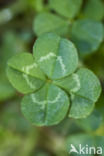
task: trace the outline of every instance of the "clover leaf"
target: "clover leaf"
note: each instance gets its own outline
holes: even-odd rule
[[[97,51],[102,42],[104,37],[103,38],[103,33],[104,29],[102,23],[100,22],[95,21],[87,19],[80,20],[76,20],[76,21],[72,23],[72,30],[71,27],[70,22],[66,21],[64,18],[60,18],[61,17],[48,13],[43,13],[39,15],[38,15],[35,20],[34,23],[34,30],[37,36],[39,36],[45,33],[49,32],[53,32],[59,35],[64,36],[69,36],[69,32],[70,33],[70,37],[71,39],[75,44],[78,49],[78,51],[81,57],[84,57],[88,55]],[[58,17],[60,20],[59,22]],[[41,22],[42,20],[42,24]],[[56,24],[57,22],[57,26]]]
[[[44,33],[49,32],[53,32],[58,34],[64,36],[68,33],[69,29],[69,22],[64,20],[64,19],[58,16],[51,13],[40,13],[42,14],[38,14],[35,18],[33,26],[34,32],[35,32],[37,36],[39,36]]]
[[[82,118],[88,116],[92,111],[94,107],[94,105],[98,98],[101,92],[101,89],[99,81],[95,75],[89,70],[85,68],[80,68],[78,71],[71,75],[61,80],[58,80],[54,82],[56,84],[66,90],[71,96],[71,100],[72,104],[69,114],[70,117],[78,118]]]
[[[85,56],[91,53],[96,51],[99,47],[101,43],[103,40],[103,26],[101,22],[93,21],[88,19],[84,19],[82,20],[76,20],[73,24],[71,34],[71,38],[72,40],[75,44],[78,49],[81,56]]]
[[[86,3],[86,4],[82,12],[84,17],[88,19],[91,19],[99,21],[103,19],[104,15],[104,5],[102,0],[88,0]]]
[[[62,0],[64,1],[56,0],[49,0],[50,6],[51,10],[52,9],[61,15],[70,19],[74,18],[78,13],[80,9],[82,4],[82,0]]]
[[[29,93],[30,93],[37,90],[38,89],[43,85],[45,81],[45,77],[43,73],[40,70],[37,65],[34,61],[32,54],[26,53],[21,53],[19,54],[18,54],[12,57],[8,62],[8,69],[7,71],[8,77],[10,81],[14,87],[15,88],[19,91],[24,94]]]
[[[66,39],[64,39],[60,37],[57,35],[51,33],[51,36],[50,33],[46,35],[43,35],[39,38],[37,40],[33,48],[33,55],[35,58],[36,62],[38,62],[39,66],[50,79],[59,79],[64,77],[72,73],[77,69],[78,63],[78,58],[77,51],[75,47],[71,42]]]
[[[38,92],[27,95],[23,98],[22,103],[22,112],[23,112],[25,116],[27,116],[32,123],[40,126],[57,124],[58,123],[65,117],[69,107],[69,100],[67,94],[62,90],[58,87],[51,84],[47,84],[49,85],[46,85],[38,91]]]
[[[75,118],[82,118],[88,116],[92,112],[94,105],[98,98],[100,94],[101,90],[100,82],[97,78],[90,70],[83,68],[77,70],[78,66],[78,58],[77,51],[73,43],[67,40],[62,38],[55,34],[51,33],[47,33],[39,37],[36,41],[33,48],[33,55],[28,53],[21,53],[14,56],[8,61],[7,74],[10,81],[15,88],[19,91],[24,94],[29,94],[25,95],[22,101],[21,109],[25,117],[33,124],[40,126],[47,126],[57,124],[67,116]]]

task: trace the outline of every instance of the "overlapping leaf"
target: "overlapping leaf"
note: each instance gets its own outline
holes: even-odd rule
[[[99,47],[101,43],[103,40],[103,27],[102,23],[99,22],[86,19],[87,20],[83,19],[85,20],[78,20],[73,23],[71,35],[72,40],[75,44],[78,49],[81,56],[85,56],[91,53],[96,51]]]
[[[30,93],[27,95],[25,95],[22,101],[22,111],[25,117],[33,124],[40,126],[47,125],[45,126],[57,124],[68,114],[69,117],[78,118],[82,118],[88,116],[92,112],[95,103],[100,95],[101,89],[99,81],[93,73],[87,69],[83,68],[76,71],[78,64],[78,58],[77,51],[73,43],[67,40],[62,38],[57,35],[52,33],[48,33],[43,35],[39,37],[35,43],[33,50],[33,55],[28,53],[24,53],[18,54],[10,59],[8,62],[8,77],[13,86],[19,91],[25,94]],[[69,112],[70,101],[71,103],[71,107]]]
[[[57,0],[51,0],[49,1],[50,3],[50,8],[51,8],[61,15],[70,19],[70,18],[74,18],[78,13],[81,7],[82,1],[83,0],[61,0],[63,1]]]
[[[76,118],[80,118],[88,116],[92,111],[94,107],[94,105],[98,98],[101,92],[101,87],[99,82],[96,76],[89,70],[85,68],[81,68],[75,73],[70,76],[65,78],[61,80],[55,81],[54,83],[66,90],[68,91],[71,96],[72,105],[70,111],[69,116],[72,117]]]
[[[34,124],[34,123],[39,126],[49,125],[53,125],[59,123],[65,117],[69,107],[69,99],[66,93],[59,88],[51,84],[47,84],[49,85],[45,85],[42,89],[41,88],[38,92],[27,95],[23,98],[22,103],[22,111],[25,116]]]
[[[25,94],[28,93],[35,91],[41,87],[45,82],[45,77],[43,73],[41,72],[36,63],[35,63],[32,55],[28,53],[21,53],[19,54],[18,54],[11,58],[8,62],[8,67],[7,71],[8,77],[10,81],[14,87],[15,88],[19,91]]]
[[[33,26],[34,31],[38,37],[39,36],[42,34],[49,32],[53,32],[58,34],[64,36],[68,33],[69,29],[69,22],[66,21],[62,18],[58,16],[51,13],[42,13],[38,15],[37,15],[34,21],[34,25]]]
[[[33,54],[36,60],[37,63],[38,61],[39,66],[50,79],[59,79],[68,75],[74,72],[76,69],[78,65],[78,58],[77,51],[74,45],[69,41],[60,37],[57,35],[49,33],[50,34],[43,35],[39,38],[37,40],[35,43],[33,50]]]

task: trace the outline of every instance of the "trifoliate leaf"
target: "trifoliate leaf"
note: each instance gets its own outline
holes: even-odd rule
[[[74,72],[76,69],[78,65],[78,58],[77,51],[75,47],[72,42],[68,41],[67,39],[63,39],[56,35],[51,33],[50,33],[43,35],[39,37],[35,43],[33,50],[34,54],[33,54],[36,61],[39,65],[39,66],[46,75],[51,79],[59,79],[64,77]]]
[[[86,3],[86,4],[84,8],[82,13],[83,13],[84,18],[91,19],[99,21],[103,19],[104,15],[104,4],[102,0],[87,0]]]
[[[98,112],[100,111],[95,110],[94,111],[91,115],[84,119],[82,119],[76,120],[77,124],[83,129],[86,131],[91,132],[89,131],[94,131],[98,129],[102,122],[102,117],[100,113]]]
[[[25,96],[24,97],[22,101],[22,111],[25,117],[29,120],[34,124],[40,126],[45,126],[57,124],[62,120],[63,120],[66,115],[68,111],[69,105],[69,99],[66,93],[62,90],[56,86],[55,86],[51,84],[48,84],[36,92]]]
[[[100,22],[89,20],[85,19],[87,20],[78,20],[75,22],[74,23],[72,27],[71,37],[72,41],[76,44],[76,46],[78,49],[81,56],[85,56],[92,53],[93,52],[94,52],[98,49],[100,45],[103,40],[103,26]]]
[[[32,92],[38,89],[43,85],[45,81],[45,77],[44,75],[38,67],[38,66],[35,62],[31,54],[27,53],[22,53],[18,54],[12,57],[8,62],[8,67],[7,71],[8,77],[10,81],[14,87],[15,88],[19,91],[25,94],[28,93]]]
[[[82,1],[83,0],[60,0],[62,1],[58,0],[52,0],[48,1],[50,2],[50,8],[52,9],[61,15],[68,18],[74,18],[78,13],[81,7]]]
[[[56,15],[49,13],[42,13],[36,16],[38,17],[35,18],[34,25],[34,31],[38,37],[39,36],[42,34],[49,32],[53,32],[58,34],[64,36],[68,33],[69,27],[69,25],[70,23],[66,21],[62,18]]]

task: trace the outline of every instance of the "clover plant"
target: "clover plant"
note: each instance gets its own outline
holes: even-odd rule
[[[73,41],[77,48],[81,58],[84,58],[89,55],[97,51],[102,42],[104,38],[103,31],[104,33],[104,28],[102,22],[104,15],[104,8],[103,1],[101,0],[89,0],[85,2],[86,6],[85,4],[83,8],[84,1],[80,0],[61,0],[63,1],[57,0],[48,0],[48,5],[49,9],[48,10],[44,10],[37,14],[33,23],[33,29],[36,35],[39,36],[42,34],[49,32],[53,32],[64,37],[68,38],[72,41]]]
[[[0,156],[93,156],[104,155],[104,0],[16,0],[1,0],[0,3]]]
[[[47,126],[57,124],[67,116],[74,118],[83,118],[89,115],[92,111],[95,103],[100,95],[101,89],[100,83],[97,77],[89,69],[83,68],[78,68],[78,56],[76,48],[72,42],[57,35],[52,33],[46,33],[38,38],[35,43],[33,49],[33,55],[29,53],[20,53],[12,57],[8,62],[7,74],[10,81],[14,87],[20,92],[25,95],[22,100],[21,109],[25,117],[33,124],[40,126]]]

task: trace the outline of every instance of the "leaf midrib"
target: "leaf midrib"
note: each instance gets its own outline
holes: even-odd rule
[[[61,39],[60,37],[59,42],[57,48],[56,55],[53,65],[52,71],[51,73],[51,77],[53,80],[53,75],[56,64],[57,57],[59,52]]]
[[[38,77],[33,75],[34,74],[29,74],[24,71],[24,72],[20,70],[15,67],[8,64],[9,67],[19,72],[27,75],[40,80],[42,81],[46,81],[46,79],[42,79]]]
[[[78,93],[77,91],[76,93],[72,93],[76,96],[78,96],[91,102],[95,103],[97,101],[94,101],[86,97],[79,94]],[[63,87],[55,83],[56,86],[62,89],[62,90],[67,92],[69,96],[71,96],[71,92],[69,92]]]

